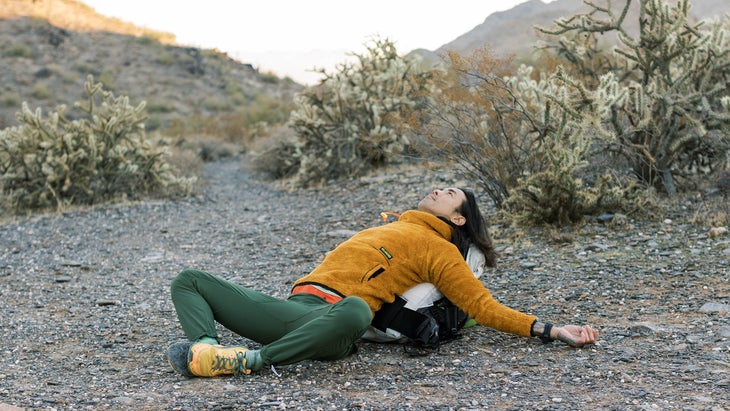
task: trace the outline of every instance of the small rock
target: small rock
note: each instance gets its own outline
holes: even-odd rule
[[[118,300],[98,300],[96,303],[97,306],[103,306],[118,305],[122,303]]]
[[[633,351],[635,350],[628,348],[626,348],[621,350],[622,351],[619,355],[619,356],[615,358],[616,361],[627,362],[632,362],[636,360],[636,351]]]
[[[633,334],[637,334],[640,336],[648,336],[653,334],[659,331],[655,324],[643,322],[644,323],[638,323],[631,326],[629,330]]]
[[[703,339],[699,336],[695,335],[688,335],[686,338],[687,341],[691,344],[696,344],[701,342],[702,340]]]
[[[603,214],[596,217],[597,221],[604,223],[609,222],[613,220],[615,215],[613,214]]]
[[[708,302],[701,307],[699,311],[703,313],[711,313],[730,312],[730,304],[725,304],[714,302]]]
[[[722,338],[730,338],[730,326],[721,326],[718,332],[719,337]]]
[[[586,245],[586,250],[590,251],[599,252],[605,251],[609,248],[607,245],[598,243],[592,243],[587,246]]]
[[[81,267],[82,265],[83,264],[77,261],[63,261],[65,262],[61,262],[62,267],[63,266],[72,267]]]
[[[357,233],[357,231],[342,229],[338,229],[340,230],[335,230],[327,232],[326,235],[330,237],[348,238],[352,236]]]
[[[715,238],[727,234],[728,230],[726,227],[714,227],[710,229],[708,234],[710,238]]]
[[[524,261],[520,263],[520,267],[526,269],[531,269],[535,268],[539,266],[539,263],[532,261]]]
[[[113,402],[123,405],[131,405],[135,402],[134,401],[132,398],[125,396],[118,396],[120,397],[115,397],[113,400]]]
[[[619,213],[607,213],[597,216],[596,219],[597,221],[604,224],[611,223],[615,225],[622,225],[627,221],[627,216],[623,214]]]
[[[159,252],[155,252],[148,255],[147,255],[140,260],[141,262],[150,263],[157,263],[163,261],[164,257],[164,254]]]
[[[618,225],[622,225],[627,221],[628,217],[624,214],[620,213],[616,213],[614,216],[614,223]]]
[[[514,254],[514,247],[510,246],[508,246],[498,252],[504,256],[506,256]]]

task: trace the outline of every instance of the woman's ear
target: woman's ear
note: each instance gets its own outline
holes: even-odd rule
[[[463,226],[466,222],[466,218],[463,216],[459,214],[452,217],[450,218],[451,222],[457,226]]]

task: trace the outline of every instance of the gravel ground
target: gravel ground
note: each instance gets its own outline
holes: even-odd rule
[[[502,303],[556,323],[589,323],[602,332],[598,344],[580,350],[509,335],[480,326],[466,329],[461,339],[445,345],[437,353],[409,358],[398,345],[361,343],[359,353],[337,362],[306,362],[278,368],[280,377],[268,371],[243,378],[187,379],[172,372],[163,357],[166,346],[183,338],[169,296],[169,282],[183,267],[199,268],[284,298],[295,279],[309,271],[328,251],[354,231],[381,223],[377,215],[383,210],[402,211],[415,205],[427,189],[457,184],[446,171],[401,171],[348,182],[322,190],[287,192],[250,177],[238,159],[206,165],[206,176],[210,182],[201,195],[174,202],[145,202],[5,220],[0,226],[0,323],[3,327],[0,366],[0,410],[33,409],[133,409],[137,410],[260,409],[479,409],[730,410],[730,236],[710,237],[709,228],[689,224],[694,205],[642,223],[618,216],[609,224],[594,221],[561,236],[494,226],[493,235],[502,255],[499,266],[482,279]],[[222,342],[254,344],[221,329]]]

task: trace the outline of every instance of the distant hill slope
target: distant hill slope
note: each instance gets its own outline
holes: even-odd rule
[[[494,13],[486,18],[484,22],[450,42],[432,51],[420,49],[413,52],[430,61],[436,61],[449,50],[457,52],[466,56],[475,50],[488,46],[498,54],[503,55],[514,54],[522,57],[532,52],[539,38],[534,26],[550,28],[555,20],[561,17],[566,17],[590,10],[581,0],[556,0],[546,4],[540,0],[529,0],[506,11]],[[699,20],[722,16],[730,11],[730,0],[695,0],[691,2],[690,14]],[[625,2],[620,0],[612,0],[613,8],[617,13]],[[598,0],[594,3],[605,5],[608,0]],[[632,7],[636,13],[638,1],[634,0]],[[639,19],[629,17],[626,21],[630,23]],[[676,4],[675,0],[670,0],[668,4]]]
[[[281,79],[273,75],[260,73],[250,65],[240,63],[217,51],[173,45],[175,36],[138,27],[121,21],[100,16],[91,8],[73,0],[0,0],[0,128],[18,124],[14,114],[21,109],[21,103],[26,100],[32,109],[41,107],[46,113],[60,104],[69,105],[83,97],[83,85],[89,73],[118,95],[128,95],[133,104],[148,101],[149,128],[161,127],[196,114],[211,115],[231,112],[242,106],[251,104],[262,95],[275,99],[289,99],[301,86],[288,79]]]
[[[96,13],[94,9],[79,1],[71,0],[0,0],[0,19],[11,19],[21,17],[32,17],[45,20],[55,26],[69,30],[80,32],[103,31],[136,36],[145,36],[154,38],[164,43],[171,44],[175,43],[175,35],[137,26],[133,24],[116,18],[108,17]]]

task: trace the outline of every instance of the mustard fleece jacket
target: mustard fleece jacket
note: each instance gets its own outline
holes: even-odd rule
[[[373,313],[380,309],[382,304],[394,301],[395,297],[416,285],[425,282],[431,282],[452,302],[481,324],[501,331],[529,337],[531,326],[536,317],[522,313],[500,304],[474,275],[455,245],[450,242],[452,228],[433,214],[417,211],[407,211],[395,222],[361,231],[342,243],[326,256],[322,263],[309,274],[295,282],[295,286],[303,284],[314,284],[322,286],[343,296],[357,296],[366,301]]]

